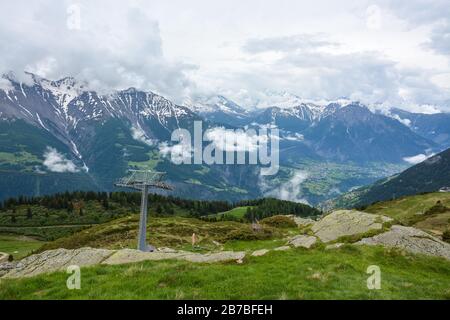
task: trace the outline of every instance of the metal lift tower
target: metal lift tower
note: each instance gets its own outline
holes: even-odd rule
[[[146,239],[146,231],[148,207],[148,194],[149,188],[154,188],[168,190],[174,190],[171,186],[163,182],[163,179],[166,173],[147,170],[129,170],[130,174],[127,176],[118,180],[115,184],[115,186],[129,188],[142,191],[141,203],[139,227],[138,246],[138,250],[147,252],[150,251],[154,251],[155,248],[147,244]]]

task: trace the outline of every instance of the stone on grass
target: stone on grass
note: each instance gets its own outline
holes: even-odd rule
[[[268,249],[263,249],[255,251],[252,254],[252,256],[257,257],[266,255],[269,251]]]
[[[288,246],[280,246],[282,247],[278,247],[273,250],[276,251],[286,251],[292,248]]]
[[[8,271],[4,277],[9,278],[30,277],[41,274],[64,270],[69,266],[75,265],[81,267],[86,266],[90,266],[99,264],[114,253],[114,250],[84,248],[72,250],[64,249],[59,249],[47,251],[27,257],[18,262],[16,262],[13,268]]]
[[[307,218],[303,218],[295,216],[292,216],[292,217],[294,221],[297,225],[299,227],[309,226],[314,224],[317,221]]]
[[[395,225],[387,232],[368,238],[364,238],[356,244],[369,245],[381,245],[387,247],[399,248],[412,253],[436,256],[445,258],[450,260],[450,244],[442,241],[439,239],[421,230],[415,228]]]
[[[215,253],[205,254],[193,253],[184,251],[168,252],[142,252],[137,250],[127,249],[118,251],[103,262],[103,264],[112,265],[132,263],[147,261],[174,260],[182,260],[199,263],[209,263],[244,260],[245,252],[231,252],[231,251]]]
[[[0,263],[8,262],[9,260],[10,255],[6,253],[0,252]]]
[[[289,240],[288,244],[293,246],[297,248],[298,247],[302,247],[308,249],[310,248],[316,243],[317,239],[316,237],[312,236],[303,235],[299,235],[294,237]]]
[[[391,218],[380,215],[370,214],[363,212],[351,210],[338,210],[326,216],[314,224],[311,229],[318,238],[323,242],[330,242],[336,240],[341,237],[362,234],[375,230],[380,230],[383,228],[383,224],[392,220]]]

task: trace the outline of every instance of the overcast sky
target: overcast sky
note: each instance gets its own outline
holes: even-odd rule
[[[382,103],[422,111],[430,110],[435,106],[450,111],[450,6],[448,0],[371,1],[361,0],[317,0],[311,1],[289,0],[169,0],[133,1],[105,0],[16,0],[12,1],[0,0],[0,72],[13,71],[19,75],[24,69],[52,79],[68,76],[74,76],[88,81],[93,88],[100,90],[120,89],[132,86],[160,93],[180,103],[189,97],[200,95],[222,94],[245,106],[251,106],[264,99],[268,92],[288,92],[310,99],[333,99],[345,97],[369,103]]]

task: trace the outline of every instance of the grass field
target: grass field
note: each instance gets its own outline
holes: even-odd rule
[[[44,242],[36,240],[32,238],[24,236],[12,235],[4,235],[0,234],[0,252],[7,253],[13,255],[14,259],[17,260],[22,258],[26,256],[32,252],[40,248],[44,243]]]
[[[228,211],[212,215],[208,216],[210,218],[219,218],[225,216],[234,218],[238,220],[243,218],[247,211],[247,208],[253,208],[251,207],[245,206],[243,207],[238,207]]]
[[[0,299],[450,299],[450,262],[435,258],[405,255],[393,250],[386,250],[376,247],[364,247],[346,246],[336,250],[327,250],[320,248],[309,251],[298,249],[282,252],[272,252],[262,257],[248,257],[243,264],[228,263],[224,264],[195,264],[179,261],[149,262],[117,266],[100,266],[82,269],[81,274],[81,290],[68,290],[66,286],[67,274],[62,272],[25,279],[15,280],[0,280]],[[381,268],[381,290],[368,290],[367,285],[367,268],[373,264]]]

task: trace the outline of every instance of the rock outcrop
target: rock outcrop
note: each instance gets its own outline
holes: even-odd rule
[[[8,262],[9,260],[10,255],[6,253],[0,252],[0,263]]]
[[[383,228],[383,224],[393,220],[388,217],[351,210],[338,210],[326,216],[319,221],[314,223],[311,229],[318,238],[323,242],[327,243],[338,239],[344,236],[349,236],[361,234],[375,230],[380,230]]]
[[[443,257],[450,260],[450,244],[446,243],[435,237],[425,232],[415,228],[395,225],[391,227],[390,231],[368,238],[363,239],[356,244],[371,245],[380,245],[388,247],[393,247],[403,249],[409,252]]]
[[[257,250],[252,253],[251,255],[255,257],[258,257],[266,255],[266,254],[271,251],[267,249],[260,249],[262,250]]]
[[[112,265],[132,263],[146,261],[154,261],[175,259],[176,260],[183,260],[198,263],[213,263],[231,261],[236,261],[244,259],[246,253],[242,252],[235,252],[227,251],[215,253],[205,254],[193,253],[184,251],[172,252],[143,252],[136,250],[128,249],[124,249],[117,252],[101,263],[103,264]]]
[[[292,238],[288,241],[288,244],[293,246],[297,248],[298,247],[302,247],[308,249],[312,247],[317,241],[317,238],[313,236],[301,235],[299,235]]]
[[[245,252],[222,252],[206,254],[193,253],[184,251],[178,251],[171,249],[165,248],[160,251],[152,252],[144,252],[130,249],[114,250],[83,248],[74,250],[58,249],[44,252],[30,256],[18,262],[0,264],[0,276],[7,278],[11,278],[30,277],[45,273],[66,270],[67,266],[75,265],[81,267],[103,264],[108,265],[126,264],[145,261],[171,260],[169,259],[182,260],[197,263],[213,263],[231,261],[238,261],[242,262],[245,257]]]
[[[112,250],[85,248],[70,250],[61,248],[56,250],[46,251],[39,254],[35,254],[25,258],[18,262],[15,262],[9,265],[9,270],[4,277],[7,278],[30,277],[44,273],[49,273],[65,269],[69,266],[76,265],[81,267],[99,264],[114,253],[116,252]]]
[[[291,247],[289,246],[280,246],[282,247],[278,247],[273,250],[275,251],[286,251],[291,249]]]
[[[316,221],[308,218],[304,218],[296,216],[291,216],[294,221],[297,225],[297,226],[302,227],[309,226],[313,225]]]

